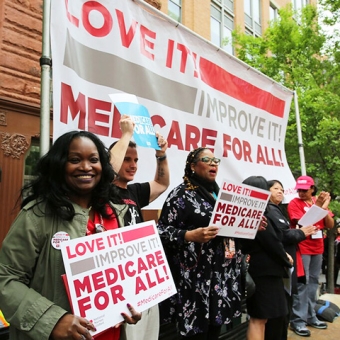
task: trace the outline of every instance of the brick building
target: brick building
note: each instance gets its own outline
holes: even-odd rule
[[[41,56],[42,24],[43,0],[0,0],[0,7],[0,178],[0,245],[18,211],[15,207],[16,201],[23,183],[30,178],[31,171],[39,155],[40,117],[40,77],[41,73],[39,61]],[[274,19],[278,14],[278,8],[291,2],[296,10],[309,3],[315,4],[316,0],[205,0],[146,0],[151,4],[181,23],[199,35],[224,49],[229,53],[233,53],[231,44],[223,45],[225,38],[231,37],[231,31],[237,27],[250,34],[259,36],[264,32],[270,19]],[[52,134],[52,123],[49,128]]]

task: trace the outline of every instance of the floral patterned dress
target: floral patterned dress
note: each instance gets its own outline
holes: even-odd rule
[[[228,249],[228,246],[234,244],[233,240],[219,236],[206,243],[185,242],[184,237],[185,231],[208,226],[215,203],[215,199],[202,187],[192,190],[187,190],[183,183],[171,191],[164,204],[158,224],[159,232],[177,288],[177,293],[160,304],[161,322],[176,321],[178,330],[182,336],[190,336],[200,333],[207,333],[209,325],[218,326],[231,323],[232,319],[241,315],[241,301],[242,297],[240,284],[241,280],[240,271],[241,254],[239,250]]]

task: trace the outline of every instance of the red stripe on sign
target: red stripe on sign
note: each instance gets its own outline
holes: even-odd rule
[[[255,198],[264,200],[268,200],[267,199],[269,195],[265,193],[260,192],[251,190],[251,192],[249,196]]]
[[[200,60],[200,72],[202,81],[211,87],[241,101],[252,106],[262,109],[278,117],[282,118],[284,115],[285,101],[276,97],[270,93],[259,88],[238,77],[231,74],[222,68],[208,60],[201,57]]]
[[[128,230],[130,231],[125,231],[121,233],[124,242],[134,241],[134,240],[142,238],[148,236],[156,234],[152,225],[151,226],[147,226],[139,228]]]

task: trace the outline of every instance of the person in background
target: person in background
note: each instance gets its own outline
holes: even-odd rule
[[[297,293],[293,295],[293,304],[290,325],[291,329],[299,336],[310,336],[310,331],[306,326],[308,325],[315,328],[322,329],[326,329],[328,324],[318,319],[315,312],[315,306],[317,299],[317,293],[322,263],[322,257],[324,249],[323,233],[322,232],[324,228],[333,228],[334,221],[332,212],[328,211],[326,217],[315,224],[317,231],[314,235],[309,236],[303,241],[298,244],[297,259],[297,273],[298,277],[304,274],[305,278],[305,282],[298,281],[297,286]],[[315,197],[317,190],[312,177],[308,176],[300,176],[296,181],[295,188],[299,195],[288,203],[288,211],[291,227],[292,229],[299,228],[298,222],[305,213],[315,204],[323,209],[328,210],[328,206],[331,200],[329,193],[322,191],[317,198]]]
[[[281,204],[284,198],[284,189],[282,183],[278,180],[268,180],[268,186],[271,194],[266,216],[282,233],[282,243],[286,252],[290,255],[296,264],[296,247],[298,243],[306,239],[306,237],[316,233],[316,226],[305,226],[298,229],[291,229],[289,220],[286,217],[281,209]],[[288,280],[285,293],[288,309],[288,313],[285,319],[285,323],[281,337],[277,332],[277,322],[281,323],[281,318],[277,319],[273,318],[268,319],[265,329],[266,335],[265,339],[271,334],[276,334],[278,340],[286,340],[288,337],[288,331],[290,316],[292,305],[292,294],[297,292],[297,279],[296,270],[293,270]]]
[[[267,218],[267,226],[266,231],[256,233],[255,239],[240,239],[242,252],[250,255],[249,266],[249,272],[255,283],[256,287],[255,292],[251,297],[246,300],[247,307],[247,311],[250,317],[247,333],[247,340],[278,340],[285,326],[285,317],[288,313],[283,278],[288,276],[286,271],[293,266],[293,259],[285,250],[282,243],[282,234],[280,230],[268,216],[269,206],[267,206],[264,214]],[[264,177],[260,176],[250,176],[243,181],[244,184],[265,190],[269,189],[268,183]],[[271,333],[265,331],[266,322],[270,319],[275,319],[276,331]]]
[[[118,175],[114,182],[115,185],[123,202],[128,205],[129,209],[125,216],[124,226],[132,225],[143,222],[143,218],[141,209],[160,196],[169,187],[169,168],[166,154],[167,142],[163,137],[156,133],[158,144],[161,149],[155,151],[156,161],[156,171],[154,179],[148,182],[127,184],[133,180],[138,168],[138,156],[136,144],[131,141],[135,124],[129,116],[123,115],[120,121],[120,128],[123,136],[109,147],[112,156],[118,154],[124,154],[123,162],[120,168],[116,168],[115,162],[117,162],[117,157],[110,157],[115,160],[112,164]],[[159,311],[158,304],[142,313],[143,317],[137,325],[124,325],[121,334],[121,340],[158,340],[159,332]]]
[[[94,325],[88,320],[73,314],[62,278],[65,273],[60,247],[55,246],[60,237],[72,239],[119,227],[123,222],[126,206],[119,204],[120,200],[117,192],[111,183],[114,178],[114,172],[111,166],[108,152],[101,141],[94,134],[84,131],[71,131],[60,136],[52,146],[48,153],[37,162],[37,178],[23,188],[21,195],[23,199],[20,211],[3,242],[0,252],[0,298],[2,311],[10,324],[10,340],[45,339],[53,340],[68,339],[92,339],[91,331],[95,331]],[[95,340],[119,340],[119,324],[95,336]],[[135,323],[141,318],[141,314],[137,312],[128,304],[131,316],[121,313],[127,323]]]
[[[337,219],[336,221],[337,231],[335,240],[334,245],[334,286],[335,288],[339,288],[339,285],[337,285],[338,275],[340,267],[340,219]]]
[[[219,189],[216,180],[220,159],[215,157],[209,148],[199,147],[188,154],[184,171],[183,182],[173,189],[169,194],[163,206],[158,223],[159,234],[164,247],[177,290],[177,294],[160,303],[161,319],[165,323],[175,321],[181,339],[204,340],[218,340],[222,325],[231,323],[234,318],[241,316],[241,302],[242,296],[240,271],[241,253],[235,245],[234,239],[217,236],[219,228],[209,224]]]

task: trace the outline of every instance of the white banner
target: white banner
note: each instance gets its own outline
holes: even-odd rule
[[[217,182],[226,177],[241,183],[249,175],[262,175],[267,179],[278,179],[285,185],[286,199],[290,200],[295,193],[294,188],[295,182],[287,163],[284,146],[288,115],[293,93],[180,25],[176,25],[159,12],[137,0],[103,0],[97,1],[75,0],[69,1],[52,0],[52,25],[53,91],[53,130],[54,140],[66,131],[82,129],[96,133],[107,146],[120,137],[119,119],[109,95],[116,93],[126,93],[136,95],[139,103],[148,109],[155,128],[168,140],[169,146],[167,153],[170,167],[171,179],[169,190],[147,208],[160,209],[168,192],[182,181],[186,158],[190,150],[200,146],[207,146],[214,152],[215,156],[222,159]],[[154,150],[139,147],[139,168],[135,180],[140,182],[153,180],[156,164]]]

